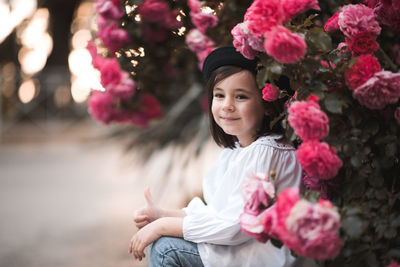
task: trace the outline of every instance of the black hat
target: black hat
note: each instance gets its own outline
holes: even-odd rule
[[[251,60],[246,58],[232,46],[223,46],[225,47],[220,47],[213,50],[206,58],[203,64],[203,70],[202,70],[204,78],[207,80],[210,78],[212,72],[216,69],[222,66],[228,65],[232,65],[237,66],[255,73],[258,62],[258,58],[253,59]]]

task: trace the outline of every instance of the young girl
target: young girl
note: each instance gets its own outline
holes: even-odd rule
[[[195,198],[182,210],[167,210],[159,208],[153,203],[149,190],[144,191],[148,206],[135,212],[134,220],[140,230],[132,237],[128,251],[133,254],[135,258],[140,260],[145,257],[144,250],[150,243],[150,266],[227,266],[231,267],[276,266],[289,266],[293,260],[289,250],[283,246],[279,248],[274,246],[270,241],[264,244],[241,232],[239,224],[239,215],[243,212],[242,183],[249,173],[268,173],[273,169],[276,173],[277,193],[288,187],[299,187],[301,179],[301,167],[296,160],[294,147],[283,141],[281,124],[278,122],[270,129],[270,118],[274,118],[282,111],[283,102],[279,100],[272,102],[264,101],[255,79],[257,60],[249,60],[245,58],[232,47],[221,47],[213,51],[205,60],[203,70],[207,83],[211,134],[218,145],[225,147],[216,163],[203,180],[204,204],[199,198]]]

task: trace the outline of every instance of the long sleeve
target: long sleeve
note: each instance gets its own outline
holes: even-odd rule
[[[225,245],[237,245],[252,239],[248,236],[240,231],[239,220],[239,216],[243,211],[244,204],[241,191],[243,181],[249,173],[263,173],[268,172],[273,169],[277,174],[277,186],[278,192],[287,187],[296,186],[300,185],[301,170],[300,165],[297,163],[293,147],[287,146],[280,146],[270,138],[261,138],[246,148],[225,149],[217,161],[215,165],[205,177],[203,183],[203,191],[205,200],[207,204],[203,203],[199,198],[194,198],[184,210],[188,215],[184,217],[183,226],[183,231],[184,239],[198,243],[206,242],[207,243]]]

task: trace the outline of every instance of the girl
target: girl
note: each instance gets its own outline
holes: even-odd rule
[[[204,204],[199,198],[195,198],[182,210],[167,210],[159,208],[153,203],[149,190],[144,191],[148,206],[135,212],[134,220],[139,230],[131,239],[129,250],[139,260],[145,257],[144,250],[150,243],[150,266],[227,266],[231,267],[258,266],[288,266],[294,260],[286,247],[277,248],[269,241],[263,245],[240,231],[239,216],[243,211],[244,204],[241,191],[242,183],[249,173],[269,173],[270,169],[276,172],[277,193],[288,187],[300,187],[302,169],[296,160],[294,148],[283,141],[281,124],[278,122],[270,129],[270,118],[274,118],[283,110],[283,101],[265,102],[262,98],[255,79],[257,60],[247,60],[231,46],[215,49],[206,59],[203,66],[203,73],[207,80],[209,111],[211,134],[218,145],[225,147],[216,163],[203,180]]]

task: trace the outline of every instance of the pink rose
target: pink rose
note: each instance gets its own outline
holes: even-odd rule
[[[108,92],[112,95],[121,99],[128,99],[132,97],[134,93],[134,90],[136,85],[134,81],[132,80],[127,72],[123,71],[122,73],[121,71],[121,77],[120,81],[116,84],[110,84],[106,87],[105,87]]]
[[[208,49],[209,47],[213,47],[214,46],[214,42],[201,32],[197,29],[192,29],[186,35],[186,44],[188,45],[189,49],[196,53],[201,52]]]
[[[123,16],[124,12],[122,5],[117,5],[112,2],[113,1],[105,0],[101,0],[96,2],[95,1],[95,6],[98,13],[104,18],[108,20],[117,20],[121,18]]]
[[[93,90],[88,102],[88,110],[92,117],[98,121],[107,124],[112,120],[113,108],[113,100],[111,95],[107,93],[95,90]]]
[[[268,208],[263,211],[259,216],[259,220],[260,222],[263,226],[263,232],[272,238],[280,238],[278,237],[277,226],[277,214],[276,205],[274,204]]]
[[[400,264],[395,261],[392,261],[390,265],[386,266],[387,267],[400,267]]]
[[[310,175],[305,172],[304,171],[303,179],[303,183],[308,190],[320,191],[320,198],[325,199],[329,199],[333,191],[337,189],[337,184],[334,183],[329,180],[322,180],[317,177],[313,176]]]
[[[205,49],[205,50],[197,52],[196,54],[198,58],[199,62],[199,69],[202,70],[203,65],[204,61],[206,58],[214,49],[213,47],[209,47]]]
[[[379,45],[376,41],[376,36],[375,36],[369,32],[360,32],[356,34],[351,38],[346,38],[346,42],[349,49],[352,53],[353,56],[358,56],[364,54],[371,54],[378,50]]]
[[[338,20],[339,20],[339,16],[340,12],[337,12],[330,18],[328,20],[325,24],[324,26],[324,30],[327,32],[329,32],[334,31],[339,29]]]
[[[245,57],[249,59],[254,59],[256,54],[256,51],[264,51],[264,49],[263,44],[261,39],[252,34],[248,28],[247,22],[237,24],[232,30],[231,33],[233,35],[234,41],[233,39],[233,44],[236,49],[236,51],[238,51]]]
[[[339,15],[338,26],[339,24],[340,29],[347,37],[351,37],[360,32],[369,32],[377,37],[380,33],[381,29],[378,22],[375,20],[374,10],[364,5],[360,4],[354,5],[347,5],[343,7],[341,12]]]
[[[165,26],[163,27],[170,30],[174,30],[179,28],[182,26],[182,22],[177,20],[178,12],[175,10],[174,10],[166,17],[164,23],[163,21],[162,26]]]
[[[207,14],[200,12],[195,13],[191,12],[190,14],[191,18],[191,22],[192,21],[196,28],[204,34],[205,34],[208,28],[211,28],[217,25],[218,21],[218,17],[213,14]]]
[[[340,216],[329,201],[325,200],[320,200],[317,204],[313,204],[305,200],[299,200],[292,208],[289,215],[286,220],[286,227],[287,233],[290,239],[286,240],[282,240],[286,246],[292,249],[301,255],[320,260],[324,260],[334,258],[339,252],[342,242],[338,236],[338,231],[340,227]]]
[[[261,35],[270,30],[274,27],[281,24],[284,19],[284,15],[282,6],[279,0],[267,0],[269,1],[261,0],[255,0],[252,4],[247,10],[244,17],[244,21],[247,21],[249,29],[259,38],[261,38]]]
[[[284,12],[286,17],[285,21],[287,21],[293,18],[297,15],[305,12],[310,9],[319,10],[320,10],[320,8],[318,4],[318,0],[284,0],[282,1],[281,1]]]
[[[139,6],[138,11],[139,15],[140,14],[141,18],[147,21],[152,22],[161,22],[165,20],[169,13],[169,7],[167,3],[163,0],[146,0]]]
[[[379,2],[374,8],[375,15],[377,16],[377,20],[383,25],[388,26],[392,28],[399,33],[400,29],[400,2],[397,0],[386,0],[384,1],[379,1]]]
[[[278,88],[271,84],[267,83],[263,89],[262,92],[262,96],[265,101],[272,102],[279,98],[279,94],[280,92]]]
[[[393,73],[389,71],[382,70],[382,71],[375,73],[370,79],[360,86],[353,91],[353,97],[357,99],[359,103],[365,106],[370,109],[382,109],[389,104],[395,103],[399,100],[400,96],[400,73]]]
[[[257,214],[263,209],[270,206],[271,202],[275,195],[275,189],[273,184],[269,181],[268,177],[265,177],[261,174],[253,175],[255,174],[251,174],[243,181],[243,189],[242,191],[245,204],[245,210],[251,210],[257,213]]]
[[[289,115],[288,117],[288,121],[290,125],[301,139],[305,141],[314,139],[319,140],[324,139],[328,135],[329,131],[329,121],[328,116],[319,108],[318,101],[299,101],[293,102],[290,106],[288,110]]]
[[[395,111],[394,116],[398,124],[400,125],[400,107],[397,107]]]
[[[110,53],[114,53],[116,51],[120,48],[130,43],[132,41],[131,40],[128,34],[125,30],[119,28],[116,22],[114,22],[109,24],[102,28],[100,28],[97,34],[102,41],[105,46],[109,48],[110,52]]]
[[[276,203],[277,221],[277,226],[280,230],[281,231],[286,231],[286,220],[289,215],[292,208],[300,199],[299,192],[298,188],[288,188],[286,189],[285,189],[278,195]]]
[[[141,100],[140,113],[148,119],[158,119],[162,117],[161,107],[158,101],[157,100],[153,95],[149,94],[144,94],[141,96]]]
[[[354,90],[363,84],[369,79],[377,72],[381,71],[381,67],[377,58],[369,54],[365,54],[367,55],[362,55],[358,57],[356,63],[346,71],[345,76],[346,85],[352,90]]]
[[[299,34],[294,34],[283,26],[276,26],[270,31],[265,34],[264,46],[265,50],[269,55],[273,57],[278,61],[283,63],[288,64],[294,63],[304,57],[306,50],[306,44],[303,39]]]
[[[260,242],[264,243],[269,240],[270,236],[266,233],[264,231],[264,226],[261,220],[261,216],[256,213],[249,211],[245,212],[240,215],[239,218],[239,224],[241,228],[242,231],[253,238],[254,238]]]
[[[91,39],[88,43],[86,48],[89,52],[92,58],[92,64],[94,68],[98,69],[102,68],[100,67],[106,64],[106,63],[109,59],[103,57],[97,54],[97,49],[94,45],[92,40]]]
[[[121,78],[121,70],[118,62],[116,58],[105,59],[103,66],[102,64],[99,69],[100,70],[101,78],[101,83],[105,88],[109,86],[111,84],[117,84],[120,82]]]
[[[201,4],[199,0],[188,0],[188,5],[190,8],[191,12],[196,13],[201,12]]]
[[[304,170],[310,175],[315,176],[321,179],[329,179],[336,176],[343,163],[340,159],[336,154],[336,150],[334,147],[330,147],[327,143],[314,140],[310,140],[302,143],[297,149],[296,154],[298,160]]]

